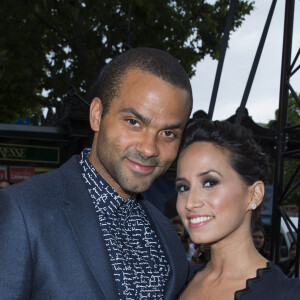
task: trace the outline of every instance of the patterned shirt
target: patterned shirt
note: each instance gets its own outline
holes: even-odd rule
[[[170,268],[157,235],[154,231],[144,210],[135,195],[125,200],[99,175],[88,159],[90,149],[85,149],[78,158],[82,171],[82,175],[84,179],[95,208],[110,260],[120,299],[130,300],[145,299],[151,299],[156,300],[163,299],[164,289],[170,273]]]

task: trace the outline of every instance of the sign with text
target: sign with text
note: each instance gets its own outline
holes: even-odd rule
[[[26,167],[9,167],[9,181],[13,183],[20,182],[25,180],[35,175],[34,168]]]
[[[33,162],[44,163],[48,163],[59,164],[59,147],[50,147],[38,146],[28,145],[6,144],[0,144],[0,160],[11,161]]]
[[[0,166],[0,181],[8,180],[7,179],[7,170],[6,166]]]

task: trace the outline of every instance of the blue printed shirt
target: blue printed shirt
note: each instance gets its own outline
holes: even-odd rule
[[[120,299],[131,300],[136,300],[149,299],[158,300],[163,299],[164,289],[170,273],[170,267],[168,263],[158,237],[151,225],[146,213],[135,195],[126,200],[121,197],[100,175],[89,161],[88,156],[91,149],[84,149],[79,158],[79,163],[82,169],[82,175],[95,208],[95,212],[99,218],[99,223],[105,242]]]

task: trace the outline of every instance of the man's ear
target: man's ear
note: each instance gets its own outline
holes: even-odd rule
[[[251,210],[252,210],[259,206],[261,203],[264,197],[265,191],[265,187],[263,182],[261,181],[255,181],[251,187],[251,200],[250,200],[248,209]]]
[[[89,115],[90,125],[91,127],[94,132],[98,132],[100,127],[100,123],[102,114],[103,108],[101,100],[97,97],[95,97],[92,102],[90,106],[90,117]]]

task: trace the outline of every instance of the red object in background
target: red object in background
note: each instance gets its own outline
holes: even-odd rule
[[[16,167],[9,167],[9,182],[10,182],[14,183],[23,181],[35,175],[34,168]]]
[[[0,181],[2,181],[6,180],[6,170],[2,169],[0,169]]]

